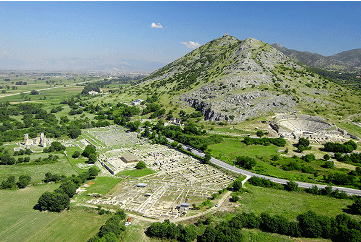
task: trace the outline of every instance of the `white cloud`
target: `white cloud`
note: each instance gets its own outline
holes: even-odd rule
[[[200,45],[199,43],[191,41],[187,42],[181,42],[179,43],[183,44],[188,48],[194,49],[199,47]]]
[[[151,25],[151,28],[163,28],[163,26],[159,23],[157,24],[153,22]]]

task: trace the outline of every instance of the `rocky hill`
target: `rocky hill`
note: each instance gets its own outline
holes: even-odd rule
[[[328,70],[346,71],[350,72],[354,72],[361,73],[361,49],[355,49],[347,51],[342,52],[331,56],[323,56],[319,54],[307,52],[304,52],[286,48],[280,44],[276,43],[271,45],[272,46],[294,60],[299,61],[318,68],[322,68]]]
[[[255,117],[277,113],[292,112],[299,110],[310,113],[327,111],[327,109],[335,110],[345,105],[338,100],[348,95],[342,88],[337,91],[338,86],[334,83],[328,81],[322,77],[301,67],[280,51],[264,42],[251,38],[241,41],[231,36],[223,36],[204,45],[156,71],[146,78],[136,87],[132,91],[138,93],[161,93],[173,105],[177,103],[185,104],[202,111],[206,120],[213,120],[218,121],[223,120],[239,122]]]

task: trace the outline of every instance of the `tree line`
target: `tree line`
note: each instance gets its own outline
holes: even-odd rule
[[[170,239],[174,239],[178,241],[185,241],[189,242],[197,239],[198,242],[226,242],[243,241],[242,228],[255,229],[259,229],[273,233],[281,234],[294,237],[321,238],[330,239],[333,241],[348,241],[353,242],[360,241],[361,237],[361,227],[360,223],[348,216],[343,214],[338,215],[334,217],[330,217],[319,215],[312,211],[308,211],[297,216],[297,221],[290,221],[282,215],[273,215],[263,212],[259,215],[244,212],[236,215],[228,221],[223,221],[217,224],[210,223],[203,232],[199,233],[193,223],[185,227],[180,224],[177,225],[166,219],[163,223],[157,222],[153,223],[147,228],[146,233],[149,237],[154,237]]]
[[[268,146],[271,144],[273,144],[280,147],[284,147],[286,143],[286,140],[282,138],[269,138],[265,137],[261,138],[253,138],[246,136],[243,141],[245,144],[250,145],[263,145]]]
[[[355,150],[357,149],[357,145],[354,141],[350,140],[348,141],[343,143],[343,144],[331,142],[328,142],[324,144],[324,149],[325,151],[343,153],[350,153]]]
[[[20,175],[18,179],[18,182],[16,182],[16,179],[14,175],[10,176],[5,180],[1,182],[0,187],[2,189],[14,189],[18,188],[21,189],[27,187],[31,180],[31,176],[27,175]]]

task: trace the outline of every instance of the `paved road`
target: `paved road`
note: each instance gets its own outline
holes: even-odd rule
[[[275,178],[258,174],[245,170],[239,168],[231,165],[212,157],[210,160],[210,162],[218,166],[231,171],[240,174],[248,176],[246,177],[252,176],[250,177],[254,176],[267,179],[273,182],[281,184],[286,184],[290,181],[283,179]],[[345,191],[347,194],[361,196],[361,190],[354,189],[342,187],[339,187],[333,186],[333,190]],[[301,182],[295,182],[302,188],[311,188],[312,186],[316,186],[320,189],[324,189],[327,185],[322,185],[309,183]],[[191,146],[182,144],[183,148],[187,150],[192,152],[192,153],[201,157],[205,157],[203,152],[192,147]],[[167,138],[170,143],[174,140]]]

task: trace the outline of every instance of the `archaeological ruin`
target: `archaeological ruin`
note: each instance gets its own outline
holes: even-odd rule
[[[278,133],[280,137],[296,141],[300,138],[305,138],[311,141],[319,143],[332,142],[343,142],[348,139],[357,139],[357,137],[338,127],[334,124],[330,124],[329,121],[324,119],[320,117],[302,114],[280,114],[275,116],[273,120],[269,122],[270,127]]]
[[[31,139],[29,138],[28,134],[24,134],[24,145],[28,148],[30,146],[39,146],[46,147],[47,143],[47,139],[44,134],[45,133],[39,133],[39,136],[35,138]]]

